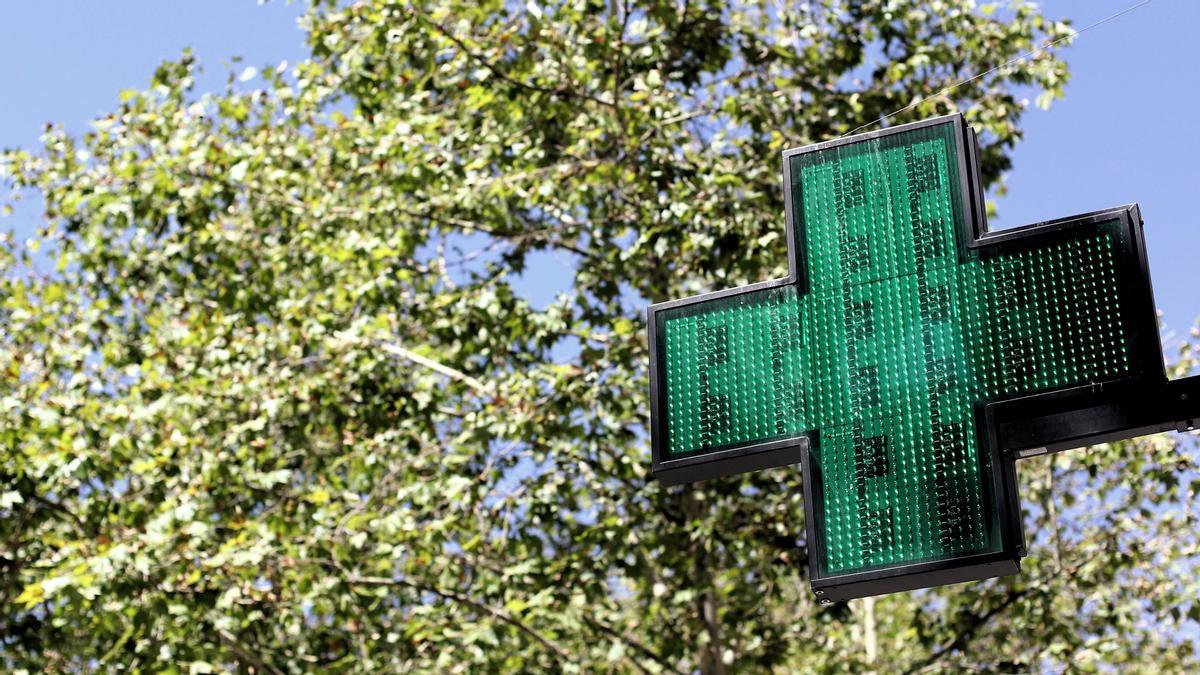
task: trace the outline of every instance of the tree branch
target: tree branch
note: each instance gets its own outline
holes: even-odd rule
[[[1000,604],[981,614],[974,615],[966,628],[958,632],[953,639],[949,641],[935,651],[911,666],[906,672],[912,673],[924,671],[951,652],[960,648],[974,637],[975,633],[994,616],[1002,612],[1030,592],[1031,586],[1020,590],[1010,589],[1006,597]]]
[[[380,577],[362,576],[351,574],[344,579],[349,585],[372,586],[405,587],[420,591],[430,592],[445,599],[472,607],[524,633],[539,643],[552,653],[559,662],[567,662],[571,660],[568,651],[538,631],[521,621],[504,612],[479,601],[453,591],[449,591],[404,580],[397,580]]]
[[[723,642],[714,583],[709,565],[709,555],[702,544],[694,544],[695,587],[702,590],[696,599],[698,612],[709,638],[709,643],[699,648],[700,671],[705,675],[723,675],[727,672],[723,658]],[[694,521],[705,517],[704,509],[694,497],[695,493],[690,485],[681,493],[681,506],[688,519]]]
[[[74,524],[81,534],[85,536],[94,538],[98,534],[95,529],[87,525],[83,519],[75,513],[60,503],[45,497],[37,493],[36,486],[27,481],[26,484],[29,485],[28,494],[34,501],[69,518]]]
[[[507,233],[483,226],[471,221],[460,218],[424,213],[401,208],[401,212],[411,217],[428,219],[432,223],[452,226],[468,231],[480,232],[494,238],[517,242],[531,239],[543,243],[548,246],[565,250],[585,258],[598,259],[599,257],[596,253],[565,242],[551,239],[545,235],[553,230],[549,227],[529,231]]]
[[[661,666],[668,671],[683,674],[679,670],[665,661],[660,654],[624,632],[619,632],[613,628],[591,617],[583,616],[585,622],[604,633],[629,645]],[[648,671],[635,661],[634,663],[643,673]]]
[[[589,94],[563,87],[553,88],[517,80],[501,70],[482,56],[472,51],[463,41],[449,30],[428,16],[414,9],[413,13],[453,43],[470,59],[481,65],[497,78],[514,86],[531,91],[590,101],[613,108],[617,108],[616,101],[607,101]]]
[[[236,656],[243,665],[253,668],[255,672],[268,673],[272,675],[283,675],[283,671],[265,662],[253,653],[233,635],[224,629],[218,629],[217,633],[220,639]]]
[[[334,337],[349,342],[364,342],[373,343],[384,352],[403,358],[428,368],[453,379],[463,382],[481,394],[490,395],[495,394],[494,387],[451,367],[427,358],[398,345],[368,338],[360,338],[345,332],[337,332]]]

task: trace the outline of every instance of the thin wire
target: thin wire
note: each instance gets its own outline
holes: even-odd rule
[[[951,85],[934,94],[919,99],[899,109],[857,127],[837,137],[838,139],[854,134],[861,130],[882,122],[896,115],[906,111],[930,99],[939,97],[959,87],[1042,52],[1064,41],[1078,36],[1085,32],[1124,15],[1152,2],[1152,0],[1143,0],[1079,30],[1063,36],[1038,48],[1025,53],[993,68]]]

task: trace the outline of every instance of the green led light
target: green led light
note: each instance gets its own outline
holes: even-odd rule
[[[954,125],[943,124],[791,157],[792,196],[806,288],[783,286],[665,310],[657,314],[665,371],[668,460],[806,434],[819,438],[812,451],[820,472],[824,541],[817,564],[825,574],[838,574],[999,550],[999,527],[990,490],[994,468],[980,447],[973,415],[974,401],[1120,377],[1131,371],[1131,357],[1116,293],[1119,222],[1103,223],[1014,252],[982,254],[965,246]]]
[[[796,436],[811,428],[804,412],[805,398],[803,388],[809,366],[804,360],[801,306],[794,286],[738,296],[702,306],[701,312],[669,318],[665,323],[670,453],[675,458],[723,447],[774,438]]]

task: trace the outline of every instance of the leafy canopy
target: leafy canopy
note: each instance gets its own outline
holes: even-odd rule
[[[778,153],[785,148],[831,138],[927,95],[895,123],[963,109],[984,134],[983,167],[990,184],[1007,168],[1028,94],[1044,104],[1061,95],[1067,66],[1047,51],[940,94],[945,87],[1067,33],[1023,2],[1003,9],[963,2],[699,0],[634,4],[625,0],[315,2],[304,19],[312,58],[208,93],[195,92],[192,56],[168,62],[80,138],[49,128],[41,148],[0,154],[0,173],[11,188],[45,200],[44,228],[28,242],[6,237],[0,251],[0,598],[0,662],[5,670],[114,668],[151,672],[492,670],[692,672],[951,668],[1194,667],[1196,604],[1195,451],[1166,436],[1029,462],[1021,469],[1033,554],[1020,577],[819,609],[807,591],[800,476],[784,469],[669,490],[648,479],[646,351],[639,311],[643,303],[778,276],[785,266]],[[572,261],[573,284],[547,306],[534,306],[513,289],[537,253],[549,251]]]

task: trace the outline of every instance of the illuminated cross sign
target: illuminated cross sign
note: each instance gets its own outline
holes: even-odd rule
[[[674,484],[799,462],[803,471],[812,587],[825,601],[1016,573],[1024,550],[1013,458],[1192,424],[1200,389],[1194,380],[1168,383],[1164,375],[1138,208],[1132,205],[1001,232],[986,231],[974,133],[959,114],[785,152],[784,173],[789,269],[787,278],[651,306],[648,312],[651,364],[653,471],[662,482]]]

